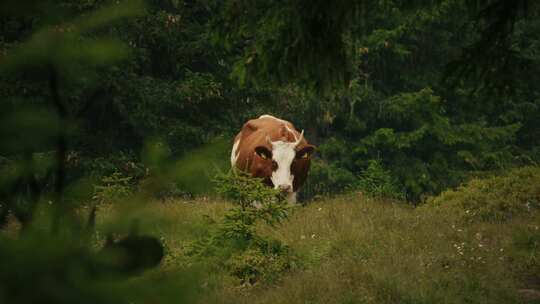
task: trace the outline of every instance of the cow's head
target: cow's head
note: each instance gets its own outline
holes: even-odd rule
[[[295,141],[291,142],[284,140],[272,141],[268,135],[266,138],[266,144],[255,148],[255,154],[264,161],[266,165],[271,167],[271,174],[269,177],[274,187],[284,192],[292,192],[296,190],[293,186],[293,182],[296,174],[306,175],[309,167],[310,157],[316,147],[308,144],[303,141],[303,130],[298,138],[294,133]],[[295,170],[304,170],[307,172],[295,172]]]

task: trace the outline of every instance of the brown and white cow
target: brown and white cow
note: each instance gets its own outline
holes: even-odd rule
[[[303,135],[304,131],[299,133],[290,122],[268,115],[262,115],[257,119],[253,119],[245,123],[235,139],[231,155],[231,166],[252,174],[252,176],[262,178],[266,184],[286,193],[288,202],[296,203],[296,194],[305,182],[310,166],[310,159],[315,147],[307,142]]]

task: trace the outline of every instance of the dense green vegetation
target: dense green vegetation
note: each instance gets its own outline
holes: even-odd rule
[[[0,285],[1,303],[69,303],[73,302],[138,303],[173,301],[371,303],[496,302],[537,301],[540,297],[538,253],[539,235],[540,90],[540,4],[531,0],[345,1],[175,0],[117,0],[5,1],[0,2]],[[273,191],[238,173],[226,174],[232,139],[245,120],[268,113],[292,121],[318,148],[306,186],[300,194],[305,207],[287,208]]]
[[[323,3],[265,4],[255,1],[208,2],[202,1],[148,1],[140,16],[95,29],[76,30],[68,16],[86,16],[102,5],[101,1],[64,1],[57,5],[3,17],[0,46],[10,62],[0,84],[5,116],[26,115],[22,105],[45,107],[50,96],[47,71],[36,74],[29,57],[36,56],[35,64],[50,64],[55,67],[59,95],[67,121],[74,130],[67,135],[71,160],[85,173],[98,169],[90,163],[99,156],[121,167],[119,162],[140,161],[139,153],[149,138],[165,142],[171,156],[178,157],[221,136],[229,140],[246,120],[267,112],[288,119],[306,131],[306,137],[321,147],[314,177],[304,193],[308,196],[359,187],[359,178],[374,160],[390,174],[401,194],[414,203],[466,180],[471,171],[497,170],[538,161],[539,130],[535,118],[540,116],[537,82],[539,73],[537,4],[531,2],[525,9],[522,2],[493,1],[470,6],[467,1],[436,1],[429,4],[404,5],[397,1],[376,1],[359,4],[351,0],[330,8]],[[51,25],[63,43],[53,46],[39,45],[45,34],[31,35]],[[1,155],[9,159],[18,152],[11,143],[4,146]],[[24,61],[25,71],[15,75],[11,72],[17,60]],[[6,129],[20,129],[16,122],[3,119]],[[44,142],[35,152],[51,151],[52,146]],[[122,4],[118,4],[111,16],[126,12]],[[495,26],[500,23],[508,23],[502,32]],[[111,39],[122,44],[111,49]]]

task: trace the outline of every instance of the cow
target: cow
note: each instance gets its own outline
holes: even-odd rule
[[[299,133],[290,122],[268,115],[263,115],[256,119],[249,120],[242,128],[235,138],[231,154],[231,166],[249,173],[254,177],[262,178],[264,183],[284,193],[289,204],[296,204],[296,194],[306,180],[310,166],[310,159],[316,147],[309,144],[304,137],[304,131]]]

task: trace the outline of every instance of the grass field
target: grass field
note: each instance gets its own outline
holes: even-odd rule
[[[282,274],[276,280],[249,285],[243,284],[223,270],[203,270],[200,276],[200,303],[471,303],[540,303],[540,213],[538,209],[540,198],[540,169],[526,168],[501,177],[474,181],[456,191],[450,191],[415,209],[403,203],[372,199],[357,193],[317,201],[295,208],[287,220],[276,228],[261,225],[257,228],[261,235],[272,237],[288,245],[300,261],[297,266]],[[158,271],[189,267],[195,264],[186,254],[186,246],[203,233],[211,222],[218,221],[231,204],[217,200],[199,200],[191,201],[171,200],[153,204],[154,214],[166,221],[156,221],[148,227],[152,233],[161,237],[167,248],[166,260]]]

